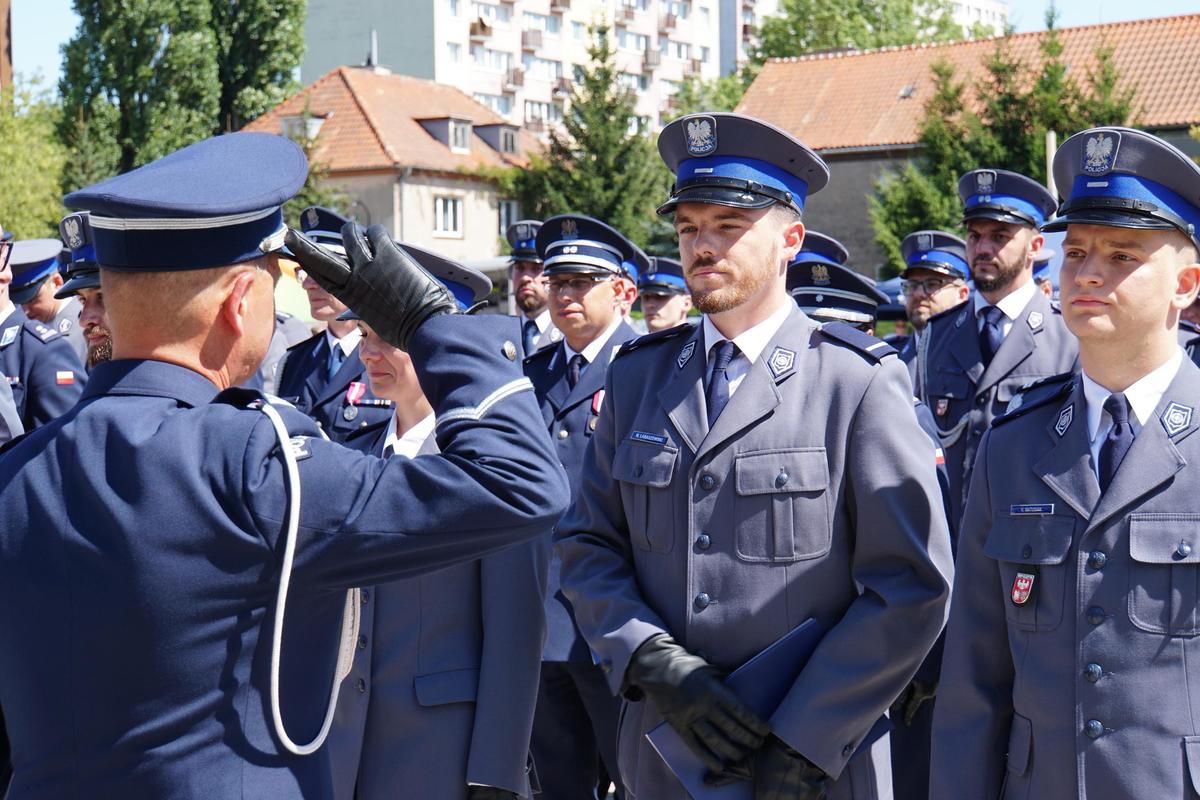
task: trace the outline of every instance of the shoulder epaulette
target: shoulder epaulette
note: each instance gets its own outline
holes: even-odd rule
[[[695,330],[695,324],[685,322],[677,326],[653,333],[646,334],[627,341],[622,345],[614,357],[615,358],[656,343],[663,342],[685,335],[691,335]]]
[[[1034,381],[1022,387],[1009,403],[1005,414],[998,417],[992,422],[992,427],[1015,419],[1038,407],[1051,403],[1066,396],[1075,388],[1075,372],[1067,372]]]
[[[56,329],[34,320],[27,320],[23,325],[24,330],[34,338],[43,343],[49,342],[62,336]]]
[[[240,387],[232,387],[222,391],[215,396],[211,402],[229,405],[239,408],[256,408],[263,404],[271,402],[271,397],[260,390]]]
[[[838,322],[828,322],[821,325],[820,329],[823,334],[835,340],[848,346],[878,363],[888,356],[897,354],[897,350],[887,343],[844,323]]]
[[[532,354],[525,357],[522,363],[527,365],[535,363],[541,359],[551,356],[557,349],[556,344],[551,344],[541,348]]]

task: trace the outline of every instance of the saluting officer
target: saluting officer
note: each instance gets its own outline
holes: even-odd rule
[[[335,783],[334,797],[355,800],[405,796],[443,800],[513,800],[530,797],[529,746],[544,633],[543,606],[549,548],[545,541],[535,541],[425,576],[382,584],[368,590],[353,669],[345,682],[328,745]],[[363,336],[358,349],[374,393],[393,401],[396,411],[390,420],[350,434],[345,445],[369,454],[410,458],[439,452],[434,434],[436,419],[407,354],[381,339],[367,322],[357,321]],[[401,243],[399,247],[448,289],[463,312],[487,297],[492,284],[484,274],[419,248]],[[358,320],[356,312],[346,311],[343,319]]]
[[[844,324],[817,325],[797,308],[785,289],[787,266],[802,246],[804,199],[825,185],[829,170],[814,151],[770,124],[734,114],[699,114],[673,121],[659,136],[659,151],[677,181],[660,214],[674,214],[682,264],[703,323],[645,336],[627,345],[609,368],[603,409],[585,461],[579,497],[557,528],[564,589],[613,689],[626,697],[618,744],[627,796],[647,800],[683,799],[685,792],[644,736],[666,718],[720,781],[753,779],[757,800],[874,797],[890,783],[886,740],[856,753],[881,715],[906,686],[943,626],[952,565],[929,439],[916,424],[908,377],[889,346]],[[732,670],[811,618],[826,634],[767,725],[727,691],[713,673]]]
[[[0,456],[0,606],[21,611],[0,616],[0,697],[15,765],[9,800],[74,797],[305,798],[329,796],[330,765],[316,750],[353,646],[359,602],[349,588],[408,577],[467,561],[543,534],[563,510],[568,486],[540,423],[532,389],[520,369],[511,319],[462,317],[448,292],[395,247],[381,225],[360,233],[350,227],[346,258],[327,255],[283,225],[280,206],[304,184],[308,164],[297,145],[273,134],[231,133],[201,142],[66,197],[66,206],[89,211],[116,352],[114,360],[97,366],[83,401]],[[434,413],[441,456],[384,461],[323,440],[311,419],[254,391],[232,389],[256,370],[272,333],[276,249],[285,242],[330,290],[349,300],[382,338],[408,351]],[[280,664],[286,610],[306,628],[342,629],[341,639]]]
[[[1043,186],[1023,175],[1003,170],[983,169],[971,171],[959,180],[959,194],[963,202],[967,261],[974,284],[974,298],[929,320],[918,357],[919,395],[934,412],[944,444],[952,492],[952,520],[960,519],[979,440],[994,418],[1003,413],[1011,399],[1025,384],[1072,369],[1077,357],[1077,344],[1067,331],[1058,312],[1032,281],[1032,269],[1044,241],[1038,227],[1056,210],[1055,200]]]
[[[78,401],[87,380],[83,365],[69,340],[53,328],[27,317],[10,296],[10,285],[15,273],[23,274],[32,269],[42,269],[49,263],[57,269],[57,257],[63,246],[56,239],[15,241],[9,252],[11,259],[0,260],[0,373],[6,377],[25,430],[30,431],[62,415]]]
[[[966,259],[966,244],[958,237],[942,231],[924,230],[908,234],[901,244],[901,253],[906,266],[901,275],[907,317],[913,332],[899,348],[899,356],[908,366],[915,390],[920,391],[921,384],[918,355],[929,320],[941,313],[965,303],[971,293],[966,282],[969,271]]]
[[[530,355],[561,340],[562,334],[553,324],[550,313],[542,260],[536,245],[536,238],[542,222],[534,220],[522,220],[511,225],[504,231],[512,253],[509,268],[510,291],[514,294],[522,329],[522,338],[525,354]]]
[[[1019,408],[997,421],[982,442],[963,522],[958,575],[944,659],[942,693],[935,716],[932,797],[1077,798],[1091,800],[1195,797],[1200,783],[1200,739],[1195,734],[1200,708],[1199,538],[1196,499],[1200,486],[1200,369],[1185,358],[1176,338],[1177,321],[1200,287],[1200,169],[1184,153],[1152,135],[1125,128],[1096,128],[1069,137],[1053,158],[1054,177],[1068,198],[1047,230],[1066,230],[1060,284],[1063,318],[1079,342],[1081,371],[1029,390]]]
[[[651,257],[649,271],[638,279],[638,293],[647,331],[653,333],[686,323],[692,304],[681,265],[677,260],[663,257]]]
[[[86,343],[78,325],[79,301],[55,297],[64,282],[64,253],[69,254],[63,244],[53,239],[35,239],[19,245],[15,254],[20,259],[22,247],[29,247],[24,264],[13,262],[13,279],[10,289],[11,301],[20,306],[30,320],[40,322],[57,331],[69,340],[82,364],[86,356]]]
[[[357,350],[361,334],[355,322],[337,319],[348,308],[306,273],[301,283],[307,294],[313,319],[326,323],[325,330],[289,348],[276,370],[276,394],[315,420],[332,440],[342,442],[352,432],[389,419],[394,411],[392,401],[376,397],[369,389]],[[309,239],[336,252],[344,252],[339,231],[349,220],[327,209],[312,206],[301,213],[301,229]]]
[[[585,451],[592,438],[605,400],[605,374],[614,351],[638,334],[624,319],[620,309],[637,295],[633,275],[647,267],[648,257],[623,235],[603,222],[581,215],[560,215],[547,220],[537,235],[537,249],[543,261],[553,323],[563,334],[562,341],[525,359],[525,370],[534,386],[550,435],[575,495],[580,482]],[[575,622],[573,610],[560,585],[560,560],[551,558],[545,609],[547,630],[531,749],[546,800],[572,800],[595,797],[602,771],[620,785],[616,755],[616,733],[620,704],[611,692]]]

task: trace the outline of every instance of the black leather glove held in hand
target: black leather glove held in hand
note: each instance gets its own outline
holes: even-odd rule
[[[893,722],[902,724],[907,727],[912,725],[923,703],[935,699],[938,683],[913,679],[900,696],[890,707],[890,717]]]
[[[467,800],[520,800],[519,795],[506,790],[494,787],[484,786],[468,786]]]
[[[664,718],[708,767],[717,784],[731,779],[747,779],[749,758],[763,743],[769,732],[769,726],[744,704],[717,679],[717,670],[702,659],[690,653],[665,634],[658,634],[641,645],[630,662],[628,681],[642,690]]]
[[[289,229],[285,242],[300,264],[319,285],[353,310],[384,340],[405,350],[413,334],[427,318],[440,314],[457,313],[457,305],[449,291],[406,253],[396,246],[382,225],[374,225],[367,229],[365,239],[355,223],[349,222],[341,229],[347,255],[344,259],[312,242],[296,230]]]
[[[799,753],[772,734],[757,755],[754,765],[755,800],[823,800],[826,796],[828,776]]]

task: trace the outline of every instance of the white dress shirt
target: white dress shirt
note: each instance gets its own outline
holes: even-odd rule
[[[1185,353],[1182,348],[1177,348],[1175,352],[1164,364],[1136,381],[1123,392],[1139,424],[1144,426],[1151,417],[1182,364]],[[1112,392],[1090,378],[1085,372],[1081,372],[1085,399],[1087,407],[1087,422],[1093,470],[1098,476],[1100,450],[1113,425],[1111,417],[1102,407]]]
[[[777,310],[764,320],[735,337],[732,341],[738,349],[738,355],[732,359],[726,373],[729,384],[729,397],[733,396],[748,373],[751,366],[776,334],[795,306],[793,300],[788,296]],[[711,375],[712,364],[710,358],[713,346],[726,339],[710,320],[708,316],[704,315],[702,325],[705,350],[705,357],[709,360],[706,369],[706,384]]]
[[[617,314],[614,319],[605,331],[593,340],[580,352],[573,350],[564,337],[563,342],[567,365],[575,355],[580,354],[584,356],[584,362],[581,366],[580,375],[597,359],[605,345],[623,321],[623,317]]]
[[[1004,315],[1001,325],[1002,336],[1006,338],[1011,330],[1014,322],[1023,312],[1038,290],[1036,285],[1032,280],[1008,295],[995,304]],[[973,298],[977,327],[977,332],[982,331],[984,323],[981,313],[983,309],[991,305],[979,291],[973,291]]]
[[[333,335],[327,328],[325,332],[326,339],[331,353],[335,345],[341,348],[345,356],[351,355],[360,342],[362,337],[362,330],[356,325],[349,332],[340,338]]]
[[[0,324],[2,324],[15,312],[16,308],[10,299],[4,306],[0,306]]]
[[[393,414],[385,435],[382,453],[387,454],[390,446],[392,455],[413,459],[419,452],[423,444],[433,432],[436,420],[435,414],[431,413],[416,424],[402,435],[397,436],[397,417]]]

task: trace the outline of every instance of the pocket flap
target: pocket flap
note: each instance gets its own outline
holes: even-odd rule
[[[1007,769],[1017,775],[1024,775],[1028,769],[1032,738],[1032,726],[1030,720],[1018,714],[1014,713],[1009,737]]]
[[[1025,517],[997,516],[985,544],[984,551],[987,556],[999,561],[1035,565],[1055,565],[1063,563],[1071,547],[1075,522],[1074,518],[1050,515]]]
[[[973,395],[968,377],[960,371],[949,371],[944,368],[940,368],[931,372],[928,378],[927,392],[930,397],[940,397],[960,399],[964,399]]]
[[[1152,564],[1200,564],[1200,514],[1174,513],[1135,513],[1130,515],[1130,531],[1129,538],[1130,556],[1134,561]]]
[[[627,440],[620,443],[616,449],[612,466],[612,476],[617,480],[628,483],[659,488],[668,486],[673,476],[679,451],[674,446],[650,444]]]
[[[790,492],[820,492],[829,487],[829,475],[826,448],[820,447],[784,450],[772,450],[738,454],[735,458],[736,490],[739,495]]]
[[[414,682],[415,693],[419,704],[426,707],[461,702],[474,702],[477,696],[479,669],[461,669],[416,676]]]
[[[1183,744],[1185,751],[1185,756],[1188,767],[1192,789],[1198,794],[1200,794],[1200,737],[1194,736],[1189,737],[1184,737]]]

